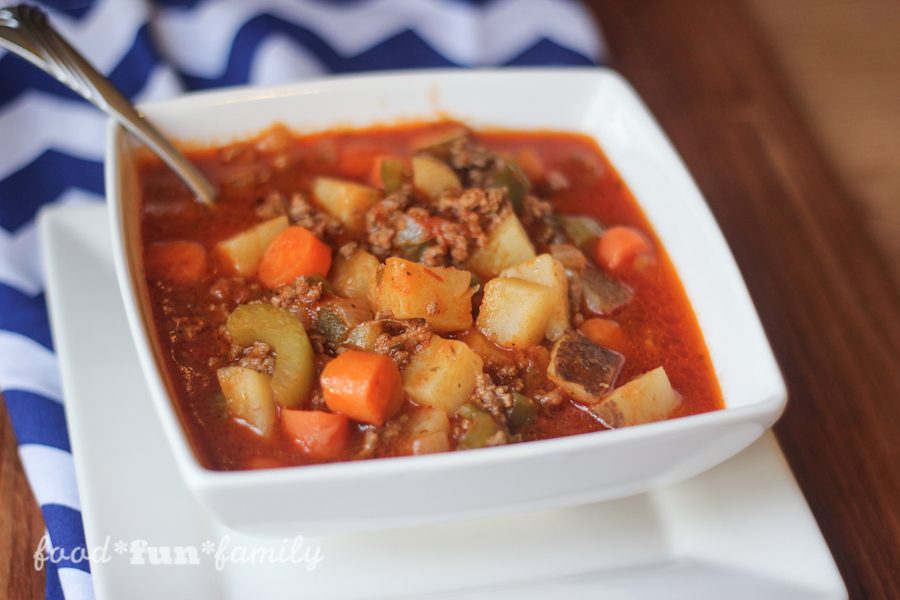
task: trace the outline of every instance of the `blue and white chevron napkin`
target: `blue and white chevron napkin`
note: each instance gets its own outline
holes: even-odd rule
[[[573,0],[45,0],[42,4],[59,30],[129,97],[139,102],[170,97],[183,91],[241,84],[274,84],[335,72],[453,66],[542,65],[594,65],[602,59],[602,44],[589,14]],[[76,95],[10,53],[0,50],[0,387],[16,433],[21,460],[43,513],[51,546],[70,554],[85,545],[79,502],[55,356],[44,302],[42,270],[36,238],[35,215],[41,206],[51,203],[101,202],[103,198],[104,117]],[[67,561],[47,563],[47,598],[88,599],[94,597],[88,563]]]

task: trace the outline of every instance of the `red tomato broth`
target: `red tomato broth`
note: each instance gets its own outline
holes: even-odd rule
[[[593,139],[577,134],[518,132],[481,133],[478,137],[494,150],[513,152],[524,147],[531,148],[543,161],[547,169],[557,168],[572,181],[571,187],[547,196],[561,214],[592,216],[605,226],[626,225],[634,227],[647,235],[654,242],[657,266],[642,272],[628,271],[616,272],[616,277],[632,287],[637,292],[631,301],[612,315],[628,336],[630,351],[618,381],[623,382],[660,365],[664,366],[673,386],[685,398],[675,416],[685,416],[721,409],[724,404],[702,333],[680,280],[663,246],[631,192]]]
[[[145,249],[154,242],[183,239],[201,243],[208,250],[211,265],[207,277],[193,286],[181,287],[148,281],[157,335],[165,352],[164,363],[186,427],[202,462],[212,469],[245,469],[262,460],[289,465],[314,462],[302,453],[279,425],[270,439],[261,439],[248,428],[225,415],[214,371],[225,363],[215,362],[229,350],[213,330],[202,331],[192,340],[177,339],[174,330],[190,325],[190,318],[206,318],[223,324],[228,313],[210,299],[210,286],[225,272],[215,260],[214,245],[262,220],[253,212],[266,195],[277,190],[300,190],[308,194],[313,176],[328,175],[369,183],[372,162],[380,155],[408,156],[427,135],[458,126],[450,122],[341,130],[309,135],[270,133],[223,147],[190,151],[190,156],[223,191],[215,209],[199,205],[163,164],[151,159],[139,165],[143,192],[142,243]],[[592,216],[605,226],[633,225],[654,241],[656,264],[646,270],[616,273],[616,277],[636,290],[632,301],[611,315],[626,333],[630,347],[619,383],[662,365],[684,401],[672,417],[702,413],[723,408],[720,390],[696,319],[668,256],[630,192],[594,141],[583,135],[544,131],[524,132],[480,131],[473,137],[491,150],[514,153],[527,148],[538,156],[546,169],[559,169],[572,185],[555,193],[538,183],[542,196],[552,201],[559,213]],[[551,414],[542,414],[525,432],[526,441],[602,430],[606,427],[572,402],[566,402]],[[258,151],[259,141],[273,134],[277,151]],[[360,425],[351,426],[351,449],[362,443]],[[249,293],[246,302],[262,294],[258,291]],[[401,414],[414,404],[406,399]]]

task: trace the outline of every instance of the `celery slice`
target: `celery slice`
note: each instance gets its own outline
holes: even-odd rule
[[[592,256],[593,254],[593,245],[598,238],[602,236],[605,230],[596,220],[589,217],[560,215],[555,218],[558,225],[562,230],[565,235],[573,244]]]
[[[517,213],[521,212],[524,202],[525,196],[531,191],[531,184],[528,178],[518,165],[513,160],[508,160],[505,165],[494,174],[491,182],[493,187],[505,187],[508,193],[508,197],[513,208]]]
[[[272,378],[272,387],[276,403],[288,408],[299,408],[305,404],[313,388],[315,381],[314,354],[306,332],[299,320],[285,310],[269,304],[255,303],[238,306],[229,316],[226,325],[233,342],[242,345],[249,345],[257,341],[265,342],[274,349],[276,358],[275,368]]]
[[[462,418],[469,422],[469,426],[459,440],[457,445],[457,449],[472,449],[485,447],[490,439],[498,432],[502,430],[500,425],[496,421],[490,414],[470,403],[462,406],[457,413]]]
[[[391,194],[401,190],[405,177],[405,166],[402,160],[396,159],[382,159],[380,166],[380,176],[383,188],[386,194]]]
[[[507,424],[511,432],[516,433],[528,426],[537,416],[537,407],[535,401],[526,395],[519,393],[515,393],[513,403],[506,413],[507,419]]]

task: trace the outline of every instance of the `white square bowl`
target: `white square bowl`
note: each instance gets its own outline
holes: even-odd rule
[[[495,71],[426,71],[331,78],[272,88],[245,88],[200,94],[140,107],[169,137],[194,144],[221,144],[253,135],[279,121],[299,132],[451,117],[476,127],[559,130],[583,133],[595,138],[637,199],[670,256],[698,318],[726,404],[724,410],[635,427],[480,450],[257,471],[223,472],[205,469],[196,458],[163,379],[140,265],[137,185],[133,158],[135,145],[121,127],[110,124],[106,174],[117,273],[136,347],[167,438],[187,486],[217,519],[236,530],[262,536],[323,535],[402,526],[467,517],[486,516],[566,506],[626,496],[691,477],[727,459],[750,444],[777,420],[786,405],[786,388],[733,257],[702,196],[671,145],[631,87],[618,74],[606,69],[524,69]]]

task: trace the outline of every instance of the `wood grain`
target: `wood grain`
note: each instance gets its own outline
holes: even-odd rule
[[[32,556],[44,529],[41,513],[34,499],[24,475],[18,456],[15,439],[2,396],[0,396],[0,597],[21,600],[44,597],[44,573],[34,570]]]
[[[791,92],[829,161],[834,167],[856,202],[867,226],[885,251],[892,269],[895,285],[900,286],[900,128],[900,2],[891,0],[747,0],[751,12],[759,24],[765,41],[784,73]]]
[[[900,350],[900,299],[890,280],[888,266],[876,248],[842,182],[831,171],[770,61],[751,20],[740,3],[703,0],[595,1],[591,4],[602,24],[615,65],[630,79],[663,125],[698,182],[732,247],[788,382],[791,402],[776,432],[854,598],[900,598]]]

